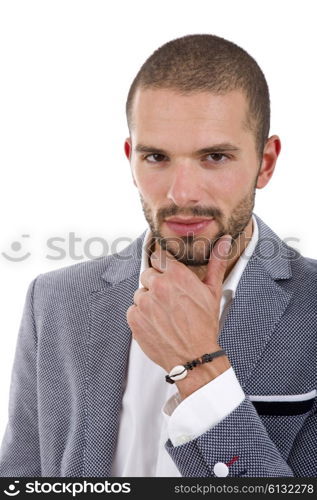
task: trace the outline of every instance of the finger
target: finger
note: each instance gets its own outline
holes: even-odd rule
[[[150,289],[151,288],[151,284],[153,277],[158,275],[162,273],[153,268],[149,268],[147,269],[141,273],[140,277],[140,281],[144,288]]]
[[[127,322],[130,328],[132,329],[134,324],[135,318],[135,314],[137,310],[137,306],[135,306],[134,304],[130,306],[129,307],[126,312],[126,316]]]
[[[230,252],[232,240],[232,236],[227,234],[222,236],[216,243],[210,255],[209,261],[207,267],[207,272],[205,278],[203,282],[210,287],[215,290],[220,289],[223,281],[228,262],[228,255]]]
[[[160,247],[160,248],[156,250],[152,253],[150,258],[151,260],[151,265],[157,270],[161,272],[164,272],[173,269],[175,265],[178,266],[180,264],[175,258],[169,251],[165,250]]]
[[[137,307],[139,305],[139,301],[141,296],[148,292],[148,289],[144,288],[140,287],[142,288],[137,289],[135,293],[134,294],[134,303]]]

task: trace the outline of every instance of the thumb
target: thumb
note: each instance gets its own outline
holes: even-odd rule
[[[218,239],[216,243],[212,250],[207,267],[207,272],[204,280],[203,281],[206,285],[210,286],[212,289],[216,289],[222,285],[223,280],[224,276],[227,266],[227,258],[231,248],[232,236],[227,234]]]

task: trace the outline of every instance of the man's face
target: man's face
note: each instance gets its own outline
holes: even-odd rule
[[[245,125],[248,107],[246,99],[241,91],[233,91],[223,95],[215,95],[209,92],[201,92],[186,96],[168,89],[140,89],[136,92],[132,112],[133,124],[131,130],[131,137],[125,143],[126,154],[130,158],[133,178],[139,192],[145,216],[152,232],[161,246],[186,265],[199,266],[207,263],[214,243],[224,234],[231,234],[235,240],[243,232],[250,221],[254,204],[255,188],[260,165],[257,154],[254,134]],[[184,219],[188,219],[188,224],[184,224]]]

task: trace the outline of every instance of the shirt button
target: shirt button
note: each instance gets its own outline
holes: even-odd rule
[[[227,465],[225,463],[219,462],[215,464],[213,470],[216,477],[227,477],[229,473],[229,469]]]

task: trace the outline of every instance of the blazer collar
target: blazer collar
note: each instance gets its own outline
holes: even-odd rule
[[[252,259],[257,261],[266,271],[271,278],[275,280],[280,279],[287,279],[291,277],[292,273],[290,261],[291,257],[291,249],[277,236],[275,232],[262,221],[258,216],[254,214],[258,223],[259,231],[259,240],[253,255],[250,260]]]
[[[108,260],[106,269],[102,275],[102,278],[109,283],[119,283],[140,272],[142,252],[142,248],[147,230],[146,230],[130,244],[120,252],[114,254],[107,257]]]

